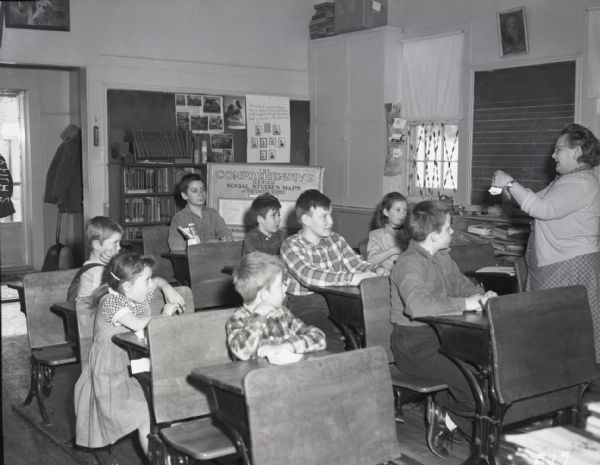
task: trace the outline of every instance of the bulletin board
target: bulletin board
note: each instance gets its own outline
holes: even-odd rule
[[[116,160],[123,156],[123,148],[132,138],[131,131],[136,130],[149,131],[174,130],[178,129],[177,120],[178,114],[176,96],[187,95],[171,92],[163,92],[115,89],[108,89],[107,94],[108,126],[108,140],[111,159]],[[299,100],[290,100],[290,163],[296,165],[309,165],[309,136],[310,116],[309,101]],[[243,163],[247,161],[247,129],[225,117],[224,122],[223,133],[232,135],[233,151],[233,163]],[[221,103],[224,113],[228,107],[228,102],[234,102],[240,98],[246,98],[242,95],[220,95],[196,94],[204,97],[211,97]],[[212,153],[211,142],[211,133],[197,133],[200,142],[206,141],[208,149],[208,161],[215,161],[216,154]]]
[[[249,228],[253,227],[252,220],[250,216],[250,206],[255,197],[263,193],[270,193],[278,198],[282,205],[280,228],[293,232],[301,228],[295,217],[295,202],[302,191],[309,189],[317,189],[322,191],[323,175],[324,169],[320,167],[282,164],[253,164],[209,163],[207,168],[208,190],[207,205],[217,210],[233,233],[235,239],[241,239]]]

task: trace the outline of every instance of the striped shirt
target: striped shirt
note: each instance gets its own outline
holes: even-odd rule
[[[285,239],[281,247],[281,256],[285,264],[289,280],[287,293],[299,296],[313,294],[306,287],[310,285],[323,286],[350,285],[354,274],[360,272],[375,272],[376,266],[363,260],[348,244],[345,239],[333,231],[329,237],[324,238],[316,245],[306,240],[300,232]]]
[[[286,307],[278,307],[265,316],[253,312],[244,307],[241,307],[235,311],[226,324],[227,340],[228,347],[235,356],[241,360],[255,359],[259,348],[268,345],[276,345],[284,343],[290,343],[296,353],[305,353],[325,349],[326,342],[324,333],[316,327],[307,325],[299,319],[294,317]]]

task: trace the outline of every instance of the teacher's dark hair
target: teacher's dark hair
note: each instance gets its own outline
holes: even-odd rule
[[[600,142],[589,129],[581,125],[573,123],[568,125],[562,130],[561,135],[566,135],[570,148],[580,147],[582,153],[578,160],[581,163],[585,163],[591,167],[594,167],[600,165]]]

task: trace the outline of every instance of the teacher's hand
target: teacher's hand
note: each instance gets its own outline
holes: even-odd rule
[[[492,180],[492,187],[495,187],[504,188],[509,182],[514,181],[514,178],[507,173],[501,170],[497,170],[496,172],[495,170]]]

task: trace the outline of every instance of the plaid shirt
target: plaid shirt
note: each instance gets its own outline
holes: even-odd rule
[[[325,349],[326,342],[324,333],[316,327],[307,325],[299,319],[294,317],[288,309],[284,307],[276,308],[266,316],[256,314],[244,307],[239,307],[226,323],[227,343],[230,350],[237,358],[243,360],[256,359],[258,349],[263,346],[290,343],[296,353],[305,353]]]
[[[281,256],[285,264],[289,280],[287,293],[298,296],[313,294],[307,289],[308,285],[326,286],[345,285],[350,285],[353,275],[358,272],[375,271],[376,266],[363,260],[348,244],[345,239],[336,233],[332,233],[329,237],[322,238],[319,244],[315,245],[303,238],[302,233],[300,232],[285,239],[281,247]]]

